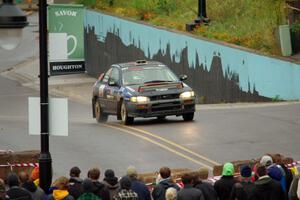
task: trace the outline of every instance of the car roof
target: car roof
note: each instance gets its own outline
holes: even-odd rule
[[[118,66],[122,68],[134,67],[141,66],[167,66],[162,63],[157,61],[150,61],[142,60],[138,60],[136,61],[124,63],[120,63],[112,65],[114,66]]]

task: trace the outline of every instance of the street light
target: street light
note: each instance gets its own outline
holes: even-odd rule
[[[13,0],[3,0],[3,4],[1,4],[0,9],[0,47],[6,50],[11,50],[16,48],[19,44],[22,38],[22,29],[26,26],[28,25],[27,18],[26,14],[19,8],[14,5]]]
[[[47,37],[48,33],[47,28],[47,4],[46,0],[39,0],[39,37],[40,59],[40,106],[41,116],[41,151],[39,160],[40,180],[40,186],[47,194],[51,185],[52,179],[52,160],[51,155],[49,151],[49,113],[48,106],[49,108],[48,97],[48,47],[47,43],[48,39]]]
[[[40,98],[41,122],[40,120],[41,128],[41,134],[40,138],[41,144],[41,150],[39,160],[40,182],[40,187],[47,193],[48,193],[52,180],[52,161],[51,156],[49,150],[49,132],[48,99],[48,66],[47,33],[47,5],[46,0],[39,0],[39,33],[40,63]],[[5,49],[9,50],[13,49],[18,46],[18,45],[21,40],[22,32],[22,28],[28,25],[26,14],[20,9],[13,4],[13,0],[3,0],[3,4],[1,4],[0,9],[0,46]]]

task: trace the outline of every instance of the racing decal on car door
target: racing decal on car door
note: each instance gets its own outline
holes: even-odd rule
[[[104,91],[105,85],[100,85],[99,88],[99,93],[98,91],[99,95],[97,96],[101,97],[104,97]]]

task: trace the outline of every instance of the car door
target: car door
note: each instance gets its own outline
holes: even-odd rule
[[[109,110],[109,105],[108,105],[109,103],[107,99],[106,92],[104,91],[106,91],[108,87],[108,83],[109,79],[112,69],[111,67],[105,74],[104,76],[100,82],[98,88],[98,96],[102,109],[106,112],[110,111]]]
[[[118,96],[120,88],[120,72],[118,68],[117,67],[113,67],[109,77],[107,90],[105,90],[107,99],[107,102],[109,106],[109,112],[112,113],[116,114],[117,112],[117,104]]]

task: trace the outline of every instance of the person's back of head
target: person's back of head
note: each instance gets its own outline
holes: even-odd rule
[[[24,171],[22,171],[18,173],[19,178],[20,182],[21,185],[28,181],[29,181],[29,174]]]
[[[271,156],[267,155],[264,155],[260,160],[260,165],[262,165],[266,167],[267,167],[273,164],[273,160]]]
[[[80,177],[81,169],[80,171],[79,167],[76,166],[71,168],[69,173],[70,177]]]
[[[193,180],[193,177],[191,173],[184,173],[181,178],[182,182],[184,185],[188,184],[192,184]]]
[[[256,172],[258,177],[261,177],[267,175],[267,171],[265,166],[264,165],[260,165],[259,167],[258,165]]]
[[[223,166],[222,176],[233,176],[234,174],[234,165],[232,163],[228,162],[229,163],[225,163]]]
[[[129,166],[127,169],[126,173],[127,175],[128,176],[132,179],[137,178],[138,174],[136,168],[133,166]]]
[[[60,177],[55,180],[55,187],[57,187],[57,189],[62,190],[68,190],[69,188],[69,179],[63,176]]]
[[[166,167],[162,167],[162,169],[161,167],[159,173],[161,177],[161,178],[166,179],[170,177],[171,176],[171,172],[170,168]]]
[[[123,176],[125,177],[122,177],[120,181],[120,185],[121,189],[123,189],[127,190],[131,189],[131,184],[132,186],[130,178],[127,176]]]
[[[9,173],[7,177],[7,183],[9,187],[18,186],[19,186],[19,179],[16,173],[12,172],[13,173]]]
[[[100,172],[99,168],[93,168],[89,170],[88,173],[88,178],[89,178],[93,180],[98,180],[100,176]]]
[[[171,187],[167,189],[165,195],[166,200],[176,200],[177,194],[177,190],[175,188]]]
[[[250,166],[247,164],[243,165],[240,167],[240,173],[241,177],[246,178],[251,178],[252,174],[252,170]]]

